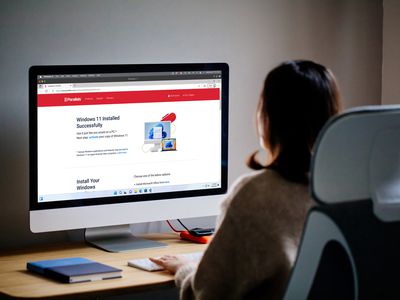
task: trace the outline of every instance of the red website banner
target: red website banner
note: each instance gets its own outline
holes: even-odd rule
[[[79,93],[49,94],[38,94],[38,107],[61,106],[84,105],[120,104],[135,103],[166,102],[187,101],[216,100],[220,100],[220,88],[207,88],[205,89],[191,89],[169,90],[134,91],[112,92]]]

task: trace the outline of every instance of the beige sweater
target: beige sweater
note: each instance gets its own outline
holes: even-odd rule
[[[312,204],[309,193],[308,186],[287,181],[276,172],[271,170],[262,170],[241,178],[236,183],[222,204],[221,213],[217,223],[217,231],[198,266],[188,264],[178,270],[175,277],[176,284],[180,289],[181,299],[278,299],[282,298],[289,275],[295,259],[303,227],[307,213]]]

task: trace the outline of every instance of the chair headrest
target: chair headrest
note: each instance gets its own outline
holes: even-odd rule
[[[349,110],[330,120],[322,130],[317,140],[311,166],[311,186],[313,197],[318,201],[326,204],[371,199],[374,204],[374,212],[381,220],[388,221],[400,220],[400,105],[390,105],[386,106],[366,106]]]

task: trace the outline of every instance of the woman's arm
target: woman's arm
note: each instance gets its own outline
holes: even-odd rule
[[[258,210],[251,205],[254,194],[254,187],[250,184],[244,185],[230,195],[231,199],[227,202],[226,211],[218,229],[215,234],[197,268],[194,264],[185,264],[178,258],[172,257],[168,258],[164,257],[160,263],[172,272],[176,271],[175,282],[180,289],[181,299],[242,299],[251,291],[263,282],[272,283],[285,260],[280,237],[274,229],[274,221],[271,217],[272,211]],[[267,201],[268,195],[261,195]]]

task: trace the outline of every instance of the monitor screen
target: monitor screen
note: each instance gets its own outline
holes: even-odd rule
[[[194,197],[224,194],[227,188],[228,89],[228,65],[221,63],[205,64],[100,65],[62,66],[35,66],[30,68],[30,211],[35,211],[85,207],[139,202],[143,203]]]

